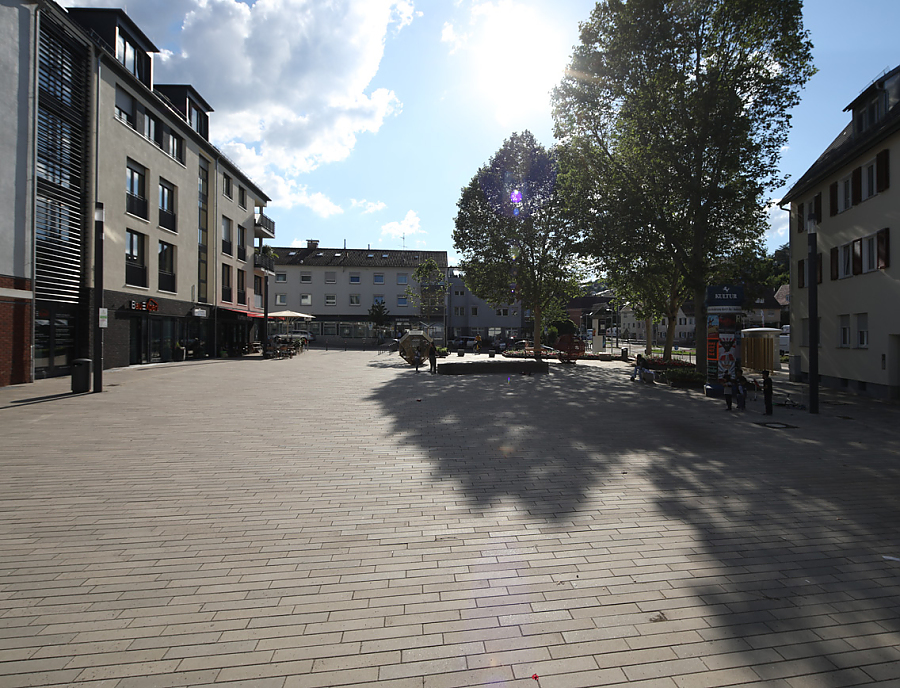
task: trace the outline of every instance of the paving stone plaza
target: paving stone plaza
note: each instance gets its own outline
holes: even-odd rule
[[[582,362],[535,376],[417,374],[395,355],[315,349],[289,360],[217,360],[106,371],[103,394],[70,395],[68,378],[0,390],[0,686],[192,686],[442,688],[465,686],[568,688],[623,685],[653,687],[900,685],[900,406],[823,393],[820,415],[776,407],[773,420],[792,427],[765,427],[761,395],[742,415],[699,393],[631,382],[625,362]],[[776,401],[790,384],[776,376]]]

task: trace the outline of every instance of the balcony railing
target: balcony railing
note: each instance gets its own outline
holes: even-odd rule
[[[233,255],[233,242],[223,239],[222,242],[222,252],[227,255]]]
[[[140,217],[144,219],[148,219],[148,206],[147,199],[135,195],[128,192],[126,192],[126,211],[131,214]]]
[[[147,271],[146,266],[131,262],[126,262],[126,273],[125,278],[126,284],[134,286],[147,287]]]
[[[222,286],[222,300],[225,302],[232,302],[232,288]]]
[[[237,303],[239,304],[246,305],[247,301],[247,291],[237,290]]]
[[[159,210],[159,225],[164,228],[173,231],[177,231],[177,219],[175,214],[161,208]]]
[[[161,271],[158,274],[158,289],[162,291],[175,292],[177,291],[176,284],[176,275],[173,273]]]
[[[237,248],[237,258],[242,261],[246,261],[246,246],[240,245]]]
[[[255,216],[254,227],[256,231],[256,236],[264,238],[274,238],[275,234],[275,224],[273,220],[269,218],[261,212],[257,212]]]
[[[274,261],[274,257],[258,254],[254,254],[254,263],[255,267],[274,272],[275,266]]]

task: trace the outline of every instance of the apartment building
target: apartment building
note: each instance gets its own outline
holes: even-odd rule
[[[895,307],[900,297],[900,268],[892,258],[890,235],[900,207],[896,185],[891,185],[890,172],[900,147],[900,68],[892,69],[864,88],[844,109],[851,114],[849,123],[785,196],[781,204],[789,206],[791,234],[791,335],[792,375],[808,381],[810,329],[809,269],[810,231],[816,231],[817,252],[813,272],[817,287],[819,351],[818,364],[821,385],[884,398],[900,398],[900,311]]]
[[[448,312],[449,336],[451,340],[463,336],[480,336],[486,341],[526,338],[533,336],[528,327],[530,320],[530,312],[522,308],[519,302],[503,304],[492,304],[474,295],[466,286],[463,274],[458,270],[450,269],[450,287],[448,293]]]
[[[377,337],[374,324],[369,320],[369,311],[373,305],[380,304],[388,311],[387,327],[396,334],[410,330],[427,328],[439,343],[444,341],[446,307],[442,307],[425,315],[408,292],[419,289],[412,274],[420,264],[430,258],[446,273],[448,260],[446,251],[436,251],[330,248],[320,247],[318,240],[308,240],[306,248],[282,247],[275,248],[274,277],[269,289],[269,308],[271,312],[288,310],[313,316],[312,320],[302,326],[317,336],[317,343],[352,346],[370,345]]]
[[[153,56],[158,49],[122,9],[62,9],[51,1],[0,7],[0,32],[11,40],[0,53],[5,70],[15,78],[3,81],[3,108],[12,125],[2,144],[15,169],[4,173],[0,194],[16,211],[0,225],[0,240],[7,249],[0,260],[0,297],[18,304],[0,306],[15,313],[13,318],[0,317],[0,340],[15,340],[15,365],[0,358],[0,384],[68,374],[73,358],[91,357],[101,307],[109,314],[103,332],[103,367],[170,361],[184,355],[199,357],[237,352],[254,337],[254,325],[262,316],[265,261],[254,259],[253,242],[274,238],[274,223],[261,212],[270,199],[209,141],[209,105],[190,84],[154,84]]]

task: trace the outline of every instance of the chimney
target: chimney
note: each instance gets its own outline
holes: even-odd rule
[[[318,247],[319,241],[316,239],[308,239],[307,242],[307,248],[312,249],[314,249]]]

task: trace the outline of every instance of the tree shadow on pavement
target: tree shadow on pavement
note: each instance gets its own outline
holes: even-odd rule
[[[777,412],[774,420],[796,427],[775,429],[763,426],[761,395],[745,414],[725,412],[723,401],[704,398],[700,393],[629,381],[624,364],[552,366],[550,374],[530,376],[404,374],[374,391],[372,397],[391,419],[397,433],[426,452],[435,465],[435,481],[455,481],[472,509],[484,511],[503,504],[555,528],[588,527],[611,532],[611,552],[620,537],[633,562],[663,560],[645,580],[629,576],[608,586],[610,594],[642,583],[651,594],[639,606],[645,611],[670,609],[674,619],[685,595],[697,599],[703,619],[670,625],[710,644],[735,638],[734,651],[759,650],[780,668],[756,671],[765,681],[782,679],[780,672],[832,673],[836,686],[900,676],[900,618],[900,564],[882,556],[900,556],[900,437],[890,416],[850,422],[837,415]]]

